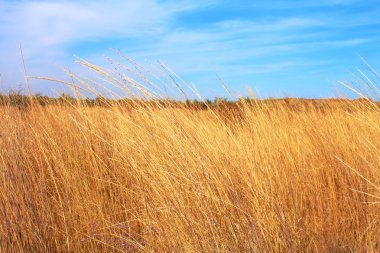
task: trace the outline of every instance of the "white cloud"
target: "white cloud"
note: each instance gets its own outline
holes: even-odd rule
[[[12,75],[20,73],[18,45],[22,43],[27,63],[34,69],[41,69],[42,65],[46,67],[69,57],[65,53],[65,47],[71,44],[85,40],[98,40],[104,38],[149,36],[161,33],[170,27],[170,21],[176,13],[203,6],[211,2],[183,1],[160,3],[156,0],[108,1],[55,1],[34,0],[30,1],[0,1],[0,51],[1,55],[0,62],[0,71],[3,77],[3,82],[11,82],[15,79]]]
[[[181,73],[202,77],[207,73],[211,76],[216,72],[232,76],[267,73],[285,72],[308,66],[317,66],[329,61],[308,59],[301,54],[324,49],[355,46],[370,42],[373,38],[342,36],[351,26],[377,23],[377,10],[373,10],[372,14],[364,13],[353,15],[348,19],[339,8],[336,16],[323,13],[310,13],[303,15],[301,11],[297,15],[288,13],[277,16],[268,14],[253,16],[249,20],[236,16],[194,27],[190,24],[181,25],[176,19],[177,15],[189,11],[196,11],[201,8],[215,4],[215,0],[149,0],[69,1],[58,0],[4,1],[0,0],[0,71],[3,75],[3,82],[15,82],[15,76],[19,77],[16,82],[23,79],[20,66],[18,43],[22,42],[30,74],[56,75],[59,71],[53,66],[54,62],[67,67],[73,58],[67,54],[67,48],[79,42],[88,42],[115,39],[125,40],[126,45],[122,50],[130,56],[140,59],[163,60]],[[317,7],[346,6],[353,4],[355,0],[324,0],[315,2],[281,1],[270,3],[258,0],[252,2],[260,12],[260,8],[268,9],[311,8]],[[135,38],[144,42],[136,48],[129,46],[128,41]],[[89,56],[91,60],[99,58],[102,52],[94,51]],[[336,31],[342,34],[336,36]],[[215,11],[212,15],[218,15]]]
[[[141,0],[137,1],[114,2],[116,1],[58,2],[37,1],[13,2],[6,4],[0,10],[0,29],[1,33],[5,34],[4,39],[10,43],[17,41],[22,41],[25,43],[32,44],[33,48],[38,47],[43,48],[47,46],[52,46],[88,38],[95,38],[111,36],[138,36],[142,34],[154,33],[165,28],[166,23],[173,13],[182,9],[177,6],[170,7],[159,5],[155,0]]]

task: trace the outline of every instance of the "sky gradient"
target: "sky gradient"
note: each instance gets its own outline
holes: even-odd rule
[[[101,65],[105,64],[104,55],[113,55],[109,48],[116,49],[142,63],[160,60],[170,67],[185,80],[194,83],[205,97],[227,96],[216,76],[217,73],[233,92],[241,91],[244,95],[244,89],[250,88],[260,96],[285,96],[314,98],[329,97],[336,95],[337,80],[348,81],[353,79],[349,72],[363,65],[359,55],[365,58],[375,69],[379,70],[380,12],[378,1],[342,0],[298,1],[291,0],[275,1],[253,0],[249,1],[195,0],[163,1],[159,0],[99,1],[50,1],[38,0],[22,1],[0,0],[0,69],[2,90],[17,89],[23,78],[18,47],[21,41],[23,47],[29,75],[65,78],[57,66],[63,66],[79,72],[73,62],[75,55]],[[39,81],[32,81],[32,91],[48,94],[54,85]]]

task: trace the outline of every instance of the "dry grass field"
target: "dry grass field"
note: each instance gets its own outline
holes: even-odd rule
[[[367,100],[267,100],[240,100],[231,107],[224,103],[199,110],[185,104],[142,102],[129,106],[114,103],[107,106],[90,106],[79,103],[44,104],[32,103],[28,106],[19,107],[3,103],[0,111],[0,252],[380,252],[380,111],[376,105]]]

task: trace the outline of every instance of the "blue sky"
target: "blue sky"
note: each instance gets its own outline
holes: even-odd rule
[[[98,64],[105,64],[104,55],[113,55],[109,48],[119,49],[127,55],[143,63],[159,60],[169,66],[186,81],[194,83],[205,97],[227,96],[215,75],[219,75],[233,92],[243,92],[248,87],[261,96],[328,97],[336,95],[337,80],[347,81],[353,80],[349,72],[364,64],[357,55],[363,56],[375,69],[379,70],[380,14],[379,1],[341,0],[298,1],[291,0],[277,1],[252,0],[248,1],[198,0],[157,0],[95,1],[0,0],[0,57],[1,89],[16,89],[23,80],[18,47],[22,43],[29,74],[36,76],[53,76],[59,78],[65,78],[57,66],[62,66],[80,72],[73,62],[76,55]],[[32,81],[32,91],[50,94],[54,85],[46,82]]]

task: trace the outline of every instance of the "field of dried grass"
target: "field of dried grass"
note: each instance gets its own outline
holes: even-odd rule
[[[203,104],[201,108],[189,103],[175,103],[163,100],[128,100],[127,105],[116,101],[104,100],[102,105],[85,103],[81,100],[64,100],[37,103],[34,97],[18,106],[19,97],[2,98],[0,110],[0,252],[380,252],[380,111],[377,105],[366,99],[358,100],[242,100],[232,103]],[[139,82],[109,72],[85,62],[80,62],[110,82],[129,93],[134,88],[144,95],[147,91]],[[82,90],[92,90],[91,84],[71,75],[73,82],[82,84]],[[140,75],[141,79],[153,87],[149,80]]]
[[[260,105],[253,102],[242,102],[233,111],[217,109],[194,110],[186,107],[173,107],[145,106],[126,109],[120,106],[107,107],[72,105],[36,105],[23,108],[3,105],[0,109],[0,176],[0,252],[378,252],[380,248],[380,210],[379,205],[380,165],[380,125],[379,110],[371,104],[346,101],[333,103],[322,110],[319,105],[308,105],[293,99],[291,110],[288,103],[270,102]]]

